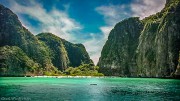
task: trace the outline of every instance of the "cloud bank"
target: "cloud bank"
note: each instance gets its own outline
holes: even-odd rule
[[[148,16],[156,13],[162,10],[165,5],[166,1],[167,0],[136,0],[131,4],[130,5],[132,12],[132,16],[137,16],[141,18],[139,19],[142,19]]]
[[[35,27],[25,20],[24,18],[20,16],[20,18],[23,24],[24,25],[31,31],[35,34],[37,34],[41,32],[50,32],[57,35],[57,36],[61,36],[60,37],[70,41],[74,40],[75,37],[72,35],[73,31],[76,31],[81,29],[82,27],[80,24],[73,19],[69,17],[66,11],[61,11],[55,8],[52,8],[52,10],[48,11],[44,8],[43,7],[42,5],[37,2],[33,1],[34,0],[29,1],[28,5],[24,5],[17,3],[19,2],[13,1],[11,0],[10,4],[12,5],[11,8],[16,14],[22,15],[26,15],[30,17],[32,19],[40,23],[37,25],[39,26]]]

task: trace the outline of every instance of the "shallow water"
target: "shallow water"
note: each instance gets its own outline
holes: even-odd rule
[[[59,101],[63,100],[68,101],[124,101],[122,100],[129,101],[164,101],[175,100],[180,101],[180,80],[166,79],[144,78],[39,78],[13,77],[1,77],[0,80],[0,100],[24,100],[29,101],[27,100],[36,101]]]

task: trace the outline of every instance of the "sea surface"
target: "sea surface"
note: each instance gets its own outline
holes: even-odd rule
[[[0,80],[0,101],[13,101],[17,100],[22,101],[180,101],[180,80],[168,79],[146,78],[44,78],[22,77],[1,77]]]

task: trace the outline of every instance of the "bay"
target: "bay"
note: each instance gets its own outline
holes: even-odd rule
[[[146,78],[117,78],[119,77],[111,78],[46,78],[24,77],[1,77],[0,80],[0,100],[16,100],[39,101],[133,101],[167,101],[171,100],[180,101],[180,80],[172,79],[168,79]]]

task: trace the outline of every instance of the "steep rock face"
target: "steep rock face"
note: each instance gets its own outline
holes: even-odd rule
[[[76,67],[82,64],[93,64],[93,63],[88,54],[84,46],[85,45],[79,44],[74,44],[69,42],[54,35],[50,33],[41,33],[37,35],[37,38],[43,42],[47,46],[48,46],[53,64],[61,70],[65,70],[66,68],[70,66],[72,67]]]
[[[35,61],[39,63],[40,67],[44,67],[43,68],[48,70],[49,69],[53,69],[53,65],[51,63],[51,59],[50,61],[49,55],[47,51],[45,46],[42,45],[34,35],[25,28],[23,27],[21,23],[18,19],[18,18],[12,11],[7,8],[3,7],[5,6],[0,5],[0,46],[4,46],[6,45],[13,46],[17,46],[21,48],[27,55],[27,56],[31,58]]]
[[[138,71],[137,71],[139,75],[149,77],[161,77],[172,76],[174,73],[176,69],[178,62],[179,53],[180,47],[180,17],[179,19],[180,13],[180,2],[177,0],[170,0],[166,5],[166,6],[160,13],[156,14],[144,19],[145,25],[140,37],[138,49],[137,47],[137,57]]]
[[[120,64],[112,65],[112,63],[117,59],[112,59],[112,57],[120,58],[125,60],[129,63],[135,63],[133,64],[135,65],[128,64],[121,68],[125,68],[119,71],[119,75],[127,76],[131,76],[152,77],[162,77],[173,76],[176,70],[178,63],[179,54],[180,46],[180,2],[179,0],[168,0],[167,4],[166,4],[164,9],[160,12],[154,15],[152,15],[142,20],[141,21],[143,25],[143,28],[138,32],[140,36],[139,35],[139,40],[136,36],[136,38],[140,41],[136,42],[137,46],[134,50],[134,48],[130,48],[130,50],[133,50],[135,55],[129,54],[131,53],[122,52],[124,50],[123,48],[113,49],[115,54],[116,55],[109,55],[109,56],[105,58],[110,58],[113,60],[110,60],[109,64],[105,62],[106,61],[102,59],[107,55],[110,54],[112,49],[109,47],[118,47],[118,45],[125,46],[130,46],[133,44],[129,45],[126,41],[126,43],[119,41],[114,42],[109,40],[115,40],[119,33],[117,31],[116,36],[115,36],[111,38],[112,34],[113,36],[114,29],[112,30],[106,43],[101,54],[101,56],[100,60],[98,64],[100,68],[104,68],[104,64],[109,66],[109,68],[122,66],[124,64],[118,60],[116,62]],[[129,62],[127,58],[131,59],[132,58],[122,56],[121,54],[125,55],[127,54],[131,56],[135,56],[134,60],[136,61],[134,62],[133,61]],[[129,75],[123,72],[127,70],[132,70],[132,72],[130,71]],[[122,28],[127,25],[119,25],[118,31]],[[133,29],[133,33],[137,33],[137,29]],[[124,38],[117,38],[123,40],[127,40],[125,36]],[[132,30],[132,28],[125,27],[128,28],[125,30]],[[116,72],[112,72],[112,76],[116,74]],[[121,52],[122,53],[116,52],[116,50],[121,51]],[[126,35],[126,33],[123,33],[122,36]],[[112,44],[115,43],[117,44]]]
[[[41,33],[37,35],[37,38],[43,42],[44,42],[46,46],[47,46],[50,53],[51,58],[53,65],[59,69],[59,70],[64,71],[69,65],[69,59],[67,55],[67,52],[60,38],[50,33]]]
[[[138,39],[140,35],[140,33],[143,27],[143,25],[139,19],[140,18],[129,18],[117,24],[111,32],[108,38],[108,40],[103,48],[101,56],[99,61],[98,66],[100,66],[101,71],[107,75],[122,75],[133,76],[135,71],[134,70],[133,68],[135,63],[135,52],[138,45]]]
[[[180,54],[179,57],[178,64],[175,74],[176,77],[180,78]]]
[[[82,64],[92,64],[94,65],[93,61],[91,60],[83,44],[74,44],[67,41],[63,39],[62,40],[62,41],[66,50],[68,54],[68,57],[70,62],[69,66],[76,67]]]

